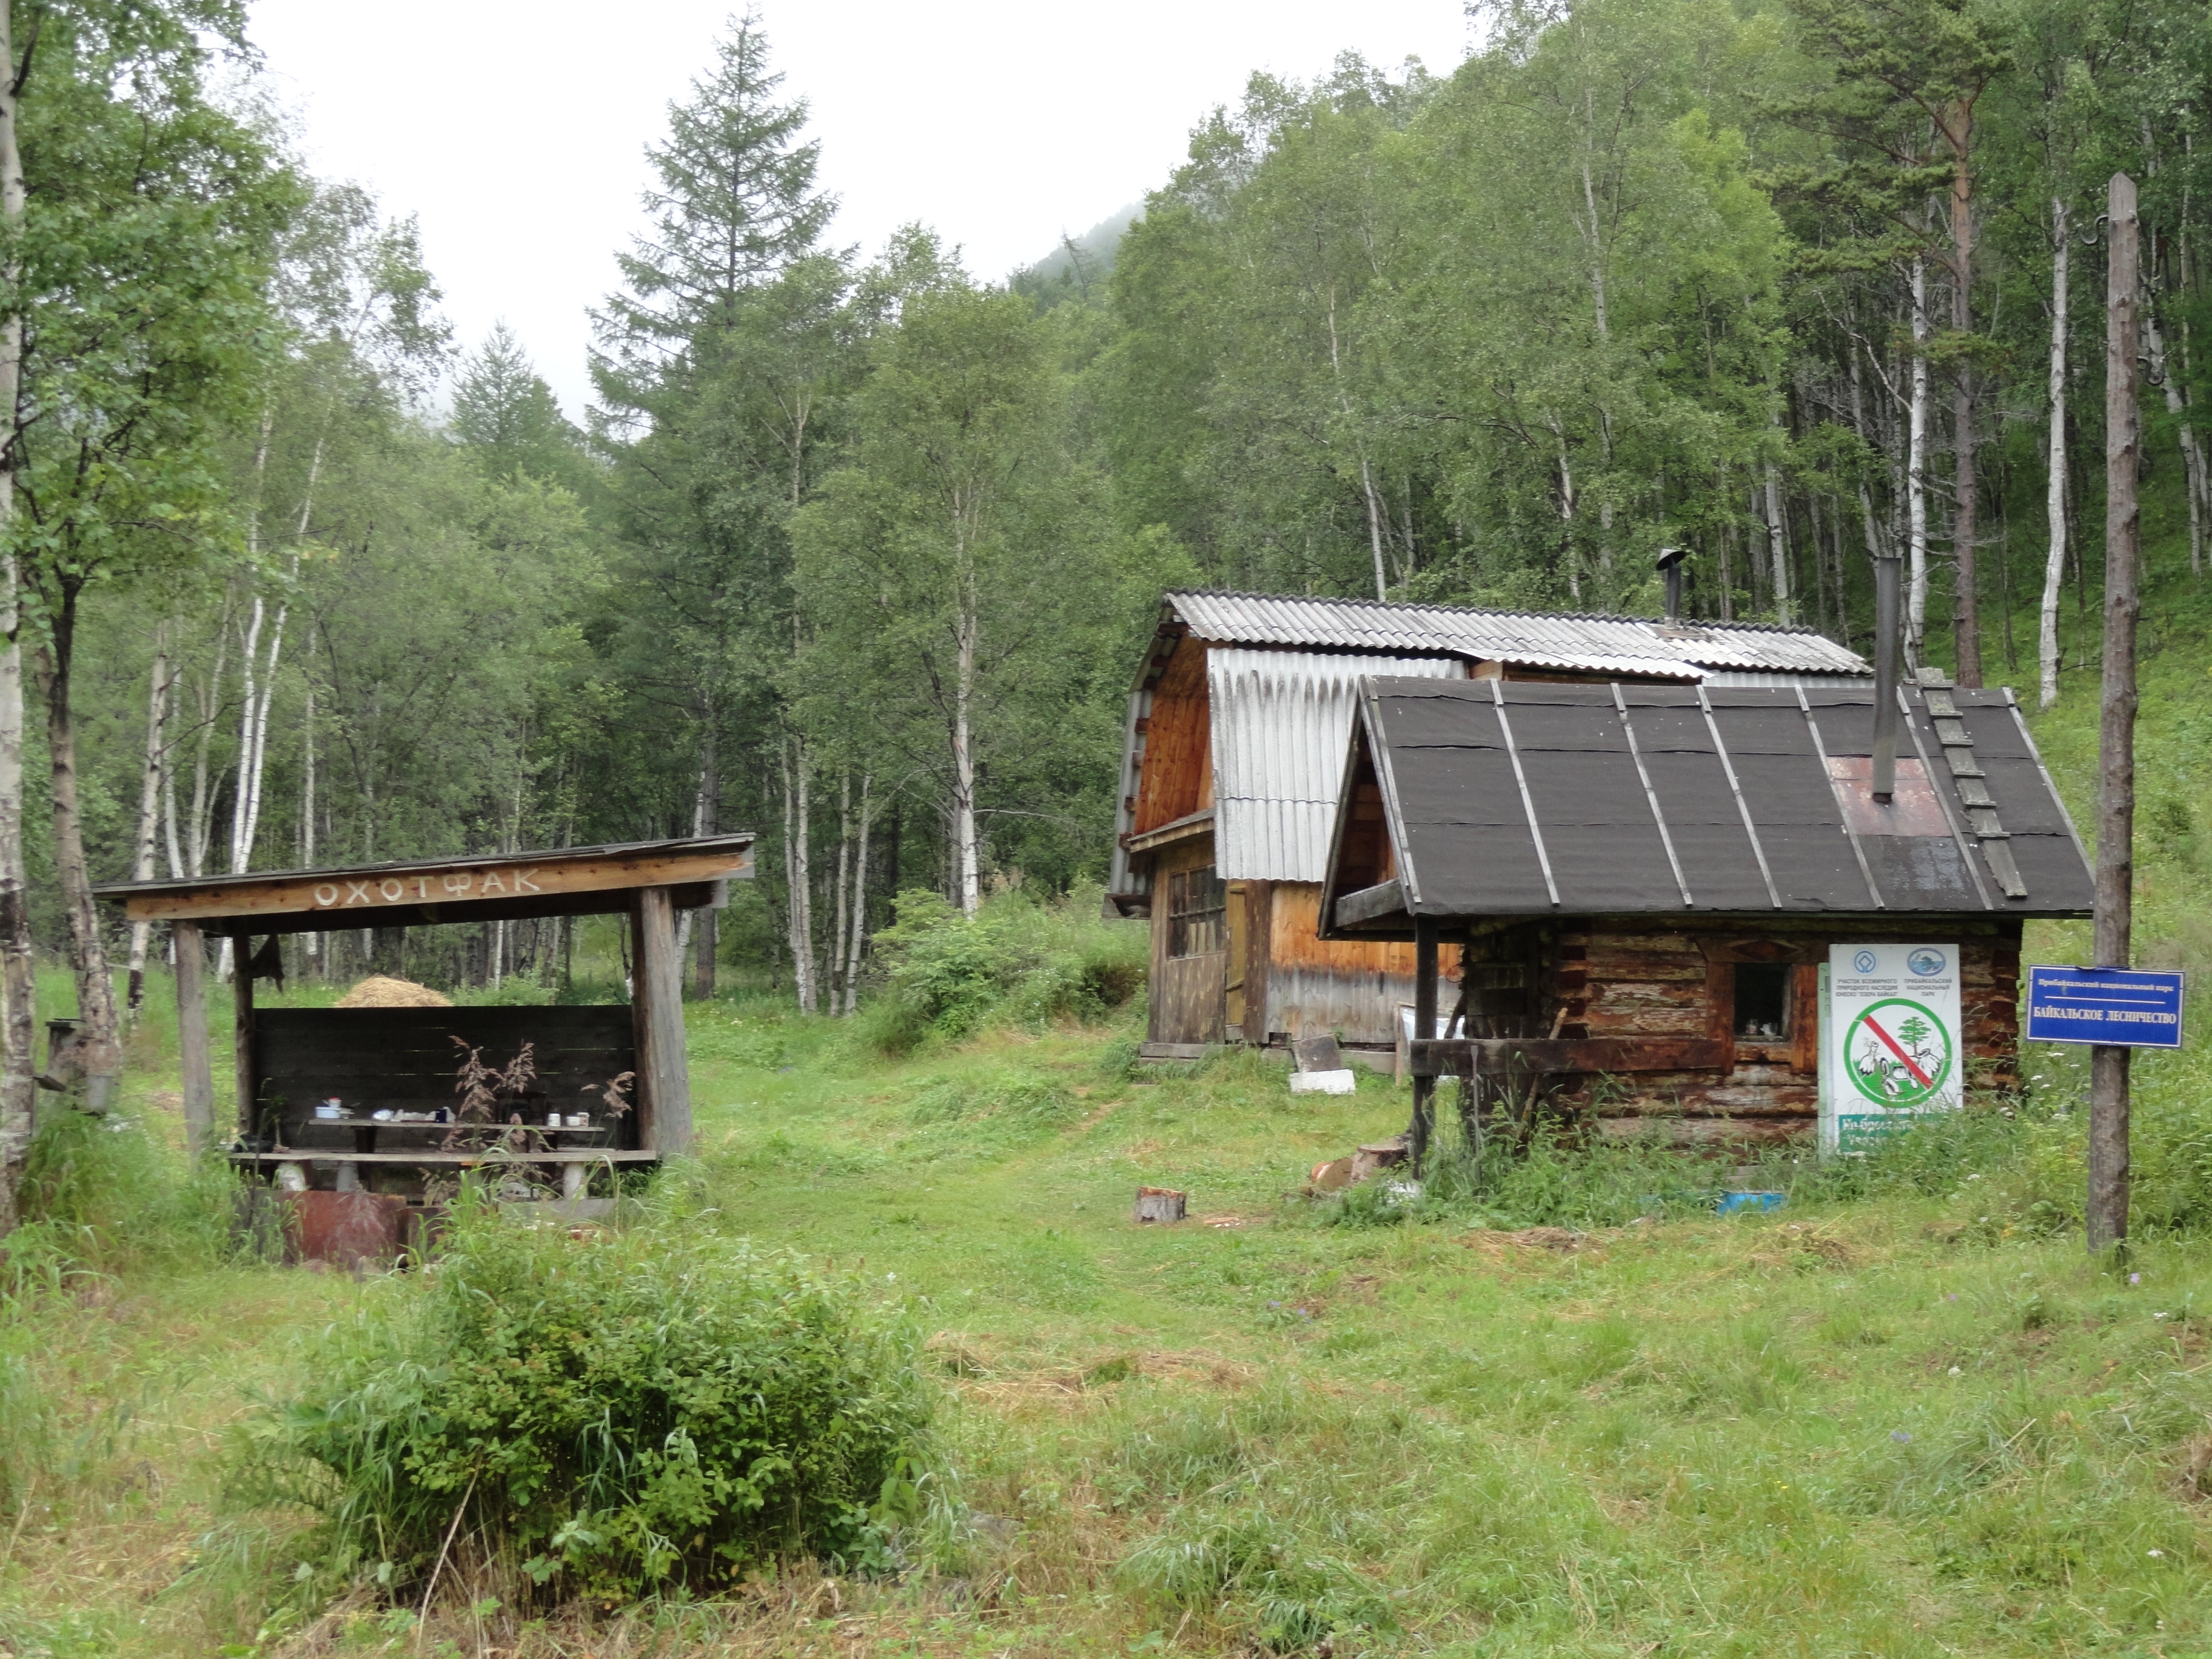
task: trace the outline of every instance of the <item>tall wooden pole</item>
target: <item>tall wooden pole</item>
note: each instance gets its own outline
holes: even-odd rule
[[[253,975],[250,964],[252,954],[251,934],[241,923],[231,932],[234,1015],[234,1042],[235,1081],[240,1134],[247,1138],[249,1146],[264,1127],[258,1120],[258,1079],[255,1065],[256,1016]]]
[[[1433,918],[1415,917],[1416,965],[1414,1018],[1414,1037],[1425,1042],[1436,1036],[1438,968],[1438,927]],[[1417,1072],[1413,1080],[1413,1111],[1409,1130],[1408,1160],[1417,1179],[1432,1137],[1435,1078]]]
[[[672,900],[664,886],[639,889],[633,916],[635,944],[634,957],[634,1012],[646,1148],[671,1158],[689,1152],[692,1143],[692,1115],[684,1041],[681,966],[676,946]]]
[[[184,1119],[190,1151],[196,1158],[204,1152],[214,1140],[213,1083],[204,987],[204,962],[202,930],[198,921],[180,921],[173,925],[173,941],[175,955],[175,987],[179,1026],[179,1051]]]
[[[2095,965],[2122,968],[2130,965],[2135,724],[2138,702],[2135,660],[2138,616],[2139,511],[2136,490],[2140,436],[2137,388],[2139,246],[2136,185],[2127,175],[2116,173],[2108,183],[2108,222],[2106,595],[2094,941]],[[2101,1251],[2125,1242],[2128,1224],[2130,1048],[2097,1044],[2091,1048],[2091,1089],[2087,1239],[2091,1252]]]

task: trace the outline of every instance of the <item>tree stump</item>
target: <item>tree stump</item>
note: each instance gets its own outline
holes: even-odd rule
[[[1134,1218],[1139,1223],[1175,1223],[1186,1218],[1187,1194],[1181,1191],[1150,1187],[1139,1187],[1137,1194]]]

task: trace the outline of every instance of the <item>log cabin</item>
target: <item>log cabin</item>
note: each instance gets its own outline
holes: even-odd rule
[[[1526,612],[1305,597],[1180,590],[1168,593],[1130,696],[1108,913],[1151,918],[1152,994],[1146,1058],[1194,1058],[1224,1042],[1285,1048],[1297,1037],[1327,1034],[1368,1059],[1394,1053],[1414,987],[1413,950],[1398,940],[1323,933],[1320,909],[1328,839],[1362,677],[1388,675],[1467,682],[1862,686],[1872,671],[1860,657],[1813,630],[1759,624]]]
[[[1872,688],[1474,684],[1379,677],[1362,682],[1321,898],[1326,938],[1412,944],[1418,1009],[1439,1012],[1452,995],[1463,1024],[1451,1039],[1413,1043],[1415,1159],[1430,1133],[1429,1098],[1437,1076],[1459,1075],[1471,1133],[1500,1100],[1536,1101],[1595,1133],[1722,1147],[1796,1139],[1810,1134],[1821,1111],[1824,974],[1837,948],[1902,945],[1956,975],[1964,1089],[2017,1090],[2019,957],[2025,921],[2090,915],[2094,882],[2081,843],[2009,690],[1960,690],[1929,670],[1899,688],[1886,800]],[[1441,952],[1457,945],[1464,963],[1457,992],[1439,985]]]

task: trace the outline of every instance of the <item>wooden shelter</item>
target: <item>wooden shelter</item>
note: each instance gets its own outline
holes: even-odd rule
[[[651,1164],[689,1148],[692,1125],[674,913],[717,904],[728,880],[753,875],[751,834],[101,886],[95,892],[122,905],[130,920],[171,923],[175,940],[186,1124],[197,1146],[213,1139],[213,1091],[202,983],[204,934],[225,934],[234,942],[238,1132],[228,1157],[293,1187],[415,1193],[436,1171],[500,1162],[539,1176],[558,1171],[565,1196],[580,1197],[589,1168]],[[629,918],[633,994],[629,1006],[257,1009],[255,981],[283,976],[276,934],[611,914]],[[469,1048],[496,1067],[508,1063],[530,1043],[536,1073],[480,1124],[455,1121],[457,1065]],[[318,1115],[317,1105],[333,1099],[343,1116]]]
[[[1374,678],[1363,684],[1321,900],[1328,938],[1411,941],[1416,955],[1416,1007],[1441,1012],[1438,963],[1447,941],[1462,950],[1462,1037],[1413,1044],[1417,1144],[1425,1138],[1432,1079],[1455,1073],[1540,1094],[1600,1131],[1724,1145],[1794,1138],[1811,1129],[1818,1108],[1820,965],[1837,944],[1955,942],[1967,1081],[1996,1090],[2017,1087],[2017,991],[2022,921],[2090,914],[2094,884],[2080,842],[2009,690],[1958,690],[1930,675],[1899,696],[1903,737],[1888,803],[1872,794],[1874,690],[1851,686],[1712,689],[1702,685],[1472,684]]]
[[[1403,1006],[1414,1001],[1414,953],[1408,944],[1322,930],[1320,898],[1359,681],[1376,673],[1437,679],[1747,684],[1863,684],[1869,667],[1855,654],[1812,630],[1649,618],[1547,614],[1293,596],[1176,591],[1164,596],[1158,629],[1131,694],[1109,912],[1151,916],[1152,948],[1148,1058],[1189,1058],[1224,1042],[1285,1048],[1300,1036],[1333,1035],[1353,1052],[1393,1052]]]

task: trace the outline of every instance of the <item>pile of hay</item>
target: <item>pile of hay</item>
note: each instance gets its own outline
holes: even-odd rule
[[[430,988],[399,978],[374,975],[360,981],[333,1006],[342,1009],[452,1007],[452,1000]]]

